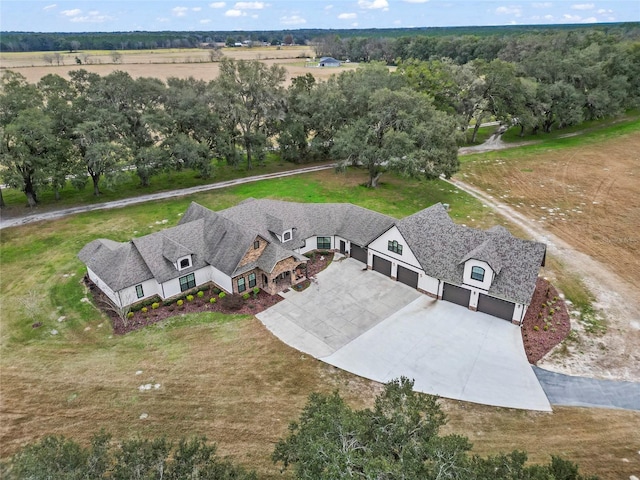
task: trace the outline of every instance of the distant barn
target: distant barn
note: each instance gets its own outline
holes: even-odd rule
[[[319,60],[318,67],[340,67],[341,63],[340,61],[335,59],[336,58],[328,57],[323,57]]]

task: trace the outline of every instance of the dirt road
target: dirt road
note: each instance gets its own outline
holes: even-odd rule
[[[635,289],[601,263],[575,249],[558,237],[545,230],[530,219],[486,193],[462,181],[451,179],[449,183],[472,195],[522,229],[533,239],[547,244],[548,252],[556,257],[572,272],[579,276],[596,299],[595,307],[605,312],[608,322],[607,334],[597,337],[584,334],[582,326],[576,319],[572,319],[572,327],[578,336],[578,343],[573,354],[569,356],[553,355],[553,352],[539,363],[540,367],[566,374],[640,382],[640,300]]]
[[[301,168],[289,171],[270,174],[260,175],[193,187],[176,190],[167,191],[114,201],[69,208],[40,213],[36,212],[20,217],[5,219],[0,220],[0,230],[6,228],[23,225],[44,220],[51,220],[74,214],[97,210],[112,209],[152,201],[184,196],[206,191],[220,189],[242,184],[264,180],[285,177],[334,168],[333,164]]]

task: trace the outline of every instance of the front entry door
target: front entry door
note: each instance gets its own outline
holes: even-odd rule
[[[345,241],[341,240],[340,241],[340,252],[341,254],[345,254],[346,252],[346,245]]]

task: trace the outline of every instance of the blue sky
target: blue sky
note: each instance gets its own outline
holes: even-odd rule
[[[292,1],[286,0],[249,1],[113,0],[0,0],[0,30],[9,31],[66,32],[161,30],[185,31],[194,30],[216,31],[225,30],[293,30],[303,28],[372,28],[539,24],[553,24],[640,21],[640,0],[510,1],[482,0],[347,0],[327,1],[305,0]]]

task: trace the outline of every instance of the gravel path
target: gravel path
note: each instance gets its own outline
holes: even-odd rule
[[[284,172],[260,175],[193,187],[150,194],[126,199],[63,209],[39,213],[37,211],[23,216],[0,220],[0,230],[6,228],[23,225],[44,220],[51,220],[74,214],[92,211],[117,208],[152,201],[184,196],[207,191],[248,183],[269,179],[280,178],[334,168],[333,164],[328,165],[312,166]]]
[[[606,266],[572,247],[568,243],[544,229],[514,209],[475,187],[459,180],[452,179],[448,181],[456,187],[470,194],[518,226],[533,239],[547,244],[548,252],[555,256],[572,272],[579,276],[596,299],[595,307],[605,312],[608,323],[607,333],[598,337],[581,335],[580,353],[566,357],[549,355],[537,364],[542,367],[565,374],[640,382],[640,299],[636,290]],[[574,322],[573,327],[580,331],[580,325]]]

